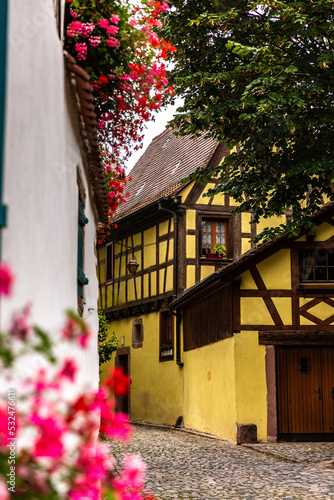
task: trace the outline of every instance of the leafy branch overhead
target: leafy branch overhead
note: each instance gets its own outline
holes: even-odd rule
[[[162,33],[178,50],[170,56],[175,64],[168,77],[176,93],[184,96],[184,104],[173,121],[180,127],[180,134],[196,134],[206,131],[209,135],[227,143],[232,152],[220,165],[194,174],[192,178],[200,180],[216,177],[220,183],[209,195],[221,192],[228,194],[241,204],[237,211],[253,210],[255,223],[262,217],[268,217],[288,210],[291,215],[286,226],[265,232],[268,238],[287,229],[289,234],[295,234],[301,224],[312,225],[309,218],[325,201],[334,200],[331,181],[334,177],[334,65],[333,36],[334,6],[331,0],[297,1],[250,1],[236,0],[218,1],[172,0]]]

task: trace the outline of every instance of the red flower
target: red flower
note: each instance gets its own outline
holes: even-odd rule
[[[129,376],[124,374],[122,369],[120,368],[114,368],[116,369],[110,371],[111,377],[106,380],[106,385],[112,387],[115,395],[123,396],[127,394],[129,390],[130,382],[130,378]]]
[[[102,75],[99,78],[98,83],[105,84],[109,83],[108,82],[108,78],[106,76]]]

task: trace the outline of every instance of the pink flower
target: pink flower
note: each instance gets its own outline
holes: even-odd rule
[[[105,29],[108,27],[109,23],[110,22],[106,19],[101,19],[98,24],[100,24],[98,25],[102,28],[106,28]]]
[[[78,369],[73,359],[66,359],[62,368],[62,369],[59,374],[60,377],[66,378],[73,382]]]
[[[90,45],[94,47],[98,46],[101,42],[101,37],[97,36],[93,36],[95,37],[90,37],[89,40]]]
[[[78,59],[83,60],[86,58],[87,50],[87,44],[85,43],[76,43],[75,46],[75,50],[76,50],[78,54],[77,55]]]
[[[56,419],[56,417],[42,418],[35,413],[31,415],[30,421],[39,428],[40,434],[38,439],[36,440],[35,445],[34,453],[36,457],[44,457],[59,458],[63,455],[64,447],[61,439],[64,432],[64,427]]]
[[[113,485],[121,491],[121,498],[130,498],[128,499],[142,498],[138,494],[144,485],[144,474],[147,467],[140,456],[134,454],[132,455],[126,455],[124,458],[124,466],[121,477],[114,480]],[[122,495],[124,491],[125,495]]]
[[[83,31],[84,28],[84,24],[79,21],[73,21],[68,25],[67,30],[67,35],[70,36],[77,37],[75,36],[80,36]]]
[[[111,25],[109,26],[108,26],[106,31],[107,31],[108,34],[114,34],[118,33],[119,29],[117,26]]]
[[[9,500],[10,498],[8,491],[8,487],[2,479],[0,479],[0,500]]]
[[[73,319],[74,318],[69,317],[66,321],[64,329],[61,332],[63,338],[71,340],[77,340],[81,347],[86,347],[88,340],[90,336],[90,332],[87,327],[87,326],[83,320],[78,318],[77,320]]]
[[[157,34],[155,33],[149,33],[149,35],[148,35],[152,46],[156,47],[159,46],[159,38]]]
[[[9,329],[9,333],[14,337],[21,341],[25,341],[29,335],[30,329],[30,325],[28,321],[30,314],[30,305],[27,305],[21,313],[13,314],[11,325]]]
[[[119,44],[118,40],[113,37],[111,37],[106,40],[106,42],[107,46],[112,47],[118,47],[119,45]]]
[[[91,34],[95,27],[96,26],[92,23],[87,23],[82,25],[82,36],[86,38]]]
[[[0,264],[0,295],[10,295],[13,282],[13,276],[11,271],[8,265],[1,263]]]
[[[119,23],[120,19],[121,18],[117,15],[115,14],[111,16],[110,20],[112,23],[117,25]]]
[[[138,21],[134,18],[131,18],[129,21],[129,25],[133,26],[133,27],[137,25],[138,25]]]

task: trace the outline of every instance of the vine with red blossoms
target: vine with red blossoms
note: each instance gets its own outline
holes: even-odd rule
[[[123,166],[124,162],[131,154],[132,149],[137,150],[142,146],[144,123],[151,119],[154,111],[160,108],[166,94],[173,94],[173,89],[168,84],[164,62],[168,53],[176,50],[171,44],[158,36],[157,32],[161,26],[160,15],[168,9],[167,1],[143,0],[136,6],[129,0],[67,0],[65,48],[76,57],[91,77],[97,117],[97,123],[102,150],[108,192],[109,214],[111,220],[119,204],[125,202],[127,197],[125,172]],[[98,240],[101,245],[111,227],[101,227]]]

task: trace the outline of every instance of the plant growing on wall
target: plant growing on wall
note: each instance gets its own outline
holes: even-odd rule
[[[100,366],[110,360],[112,356],[112,353],[116,351],[119,347],[118,341],[115,332],[113,332],[108,339],[109,328],[107,320],[105,315],[102,311],[98,311],[99,323],[98,341],[99,345],[99,364]]]

